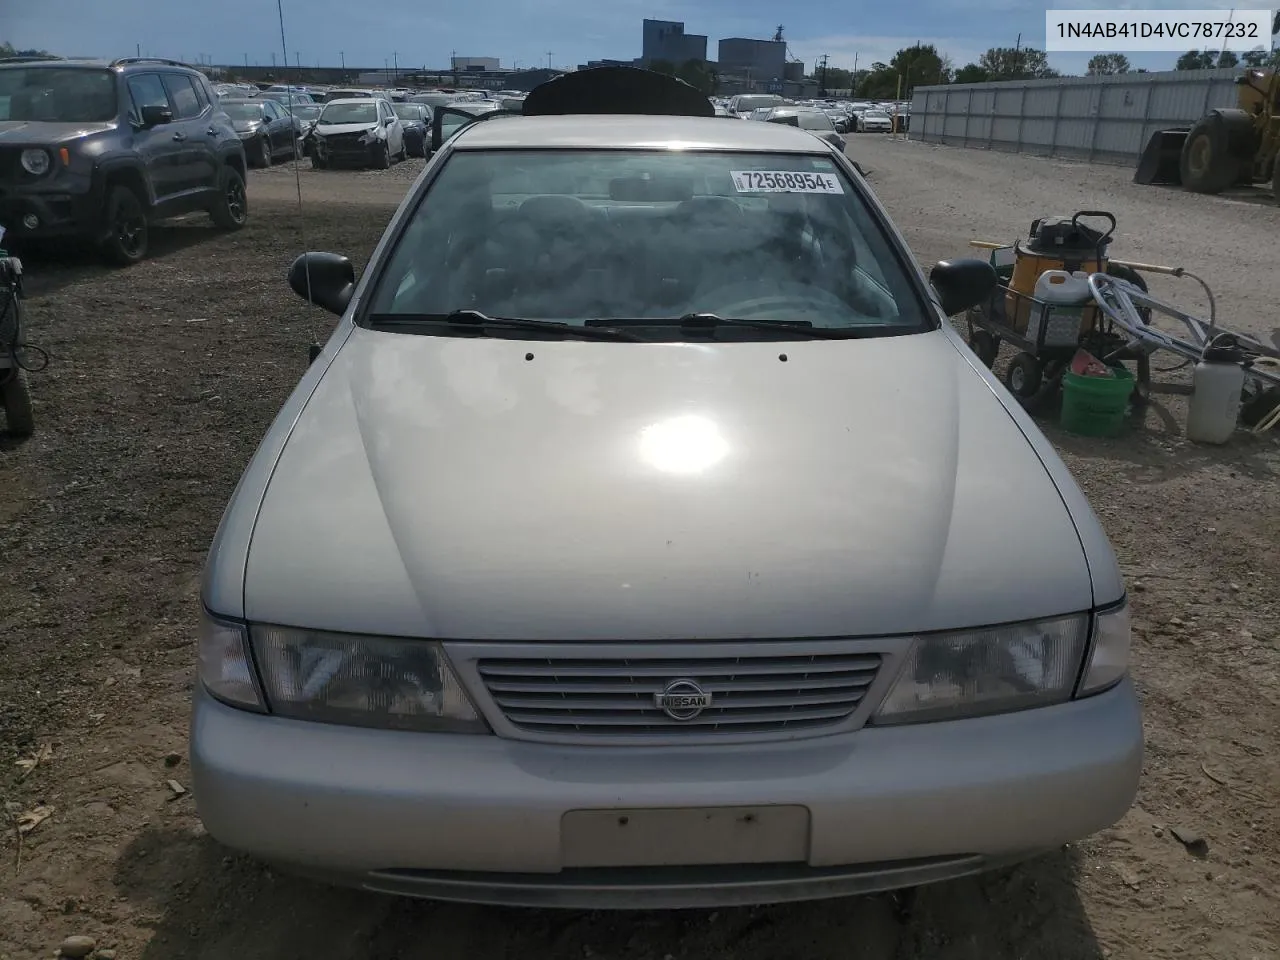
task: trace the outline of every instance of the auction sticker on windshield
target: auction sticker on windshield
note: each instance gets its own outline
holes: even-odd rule
[[[741,193],[800,193],[823,194],[843,194],[843,188],[838,177],[832,174],[785,171],[771,171],[753,170],[751,171],[731,171],[731,176],[736,190]]]

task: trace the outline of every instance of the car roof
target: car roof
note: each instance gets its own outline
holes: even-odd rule
[[[592,114],[555,116],[500,116],[472,124],[456,134],[452,142],[455,149],[462,150],[504,148],[649,149],[679,146],[692,149],[753,152],[796,153],[819,153],[827,149],[809,133],[786,125],[736,122],[721,118]]]

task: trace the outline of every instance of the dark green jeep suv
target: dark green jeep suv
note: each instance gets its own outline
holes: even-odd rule
[[[206,210],[219,228],[238,229],[247,221],[244,148],[204,74],[175,61],[138,58],[103,61],[65,60],[46,56],[0,59],[0,223],[9,241],[62,238],[92,241],[109,261],[126,266],[146,257],[150,224],[157,219]]]

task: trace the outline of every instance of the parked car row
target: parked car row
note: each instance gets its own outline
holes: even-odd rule
[[[877,102],[826,100],[793,100],[774,94],[743,94],[726,99],[713,100],[717,115],[742,119],[765,119],[768,111],[778,108],[800,108],[821,112],[830,120],[835,131],[840,134],[868,132],[900,132],[909,129],[910,104],[905,102]]]

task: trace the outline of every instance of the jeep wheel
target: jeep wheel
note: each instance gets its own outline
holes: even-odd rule
[[[235,230],[243,227],[247,220],[248,206],[244,180],[239,171],[231,166],[224,166],[217,200],[209,212],[212,220],[217,227],[229,230]]]
[[[273,162],[273,156],[270,141],[265,137],[259,140],[257,148],[257,165],[263,168],[267,168],[271,166]]]
[[[26,371],[20,368],[12,368],[0,374],[0,404],[5,414],[8,431],[13,437],[29,437],[34,431],[34,416]]]
[[[389,145],[386,141],[383,141],[380,150],[375,158],[374,166],[378,169],[383,170],[390,168],[391,164],[391,157]]]
[[[146,212],[136,193],[125,185],[115,185],[109,189],[106,201],[105,216],[106,237],[102,246],[103,253],[107,260],[117,265],[128,266],[138,263],[146,257],[149,235],[149,226]]]

